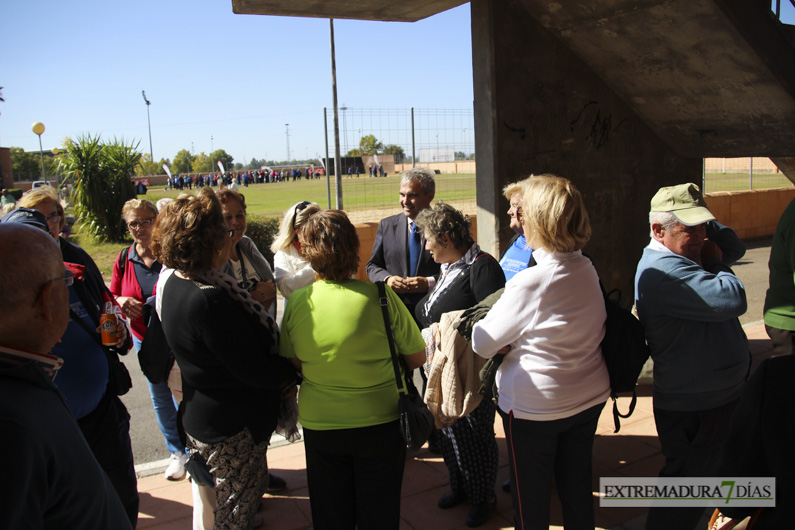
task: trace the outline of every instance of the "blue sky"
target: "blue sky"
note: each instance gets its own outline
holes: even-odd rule
[[[38,140],[29,127],[38,120],[47,126],[42,138],[45,150],[60,145],[64,137],[88,133],[140,141],[140,151],[149,153],[146,108],[140,90],[145,90],[150,103],[154,159],[173,158],[179,149],[209,152],[211,147],[224,149],[240,163],[255,158],[284,159],[286,155],[285,123],[290,123],[290,146],[293,159],[325,152],[322,107],[332,108],[328,19],[233,15],[230,0],[141,0],[133,3],[102,0],[3,0],[0,4],[0,82],[6,102],[0,105],[0,144],[38,151]],[[471,109],[473,100],[469,3],[416,23],[394,23],[335,20],[339,104],[358,109]],[[449,128],[461,139],[471,142],[472,132],[467,123],[456,123]],[[789,0],[783,0],[784,20],[795,23],[795,13]],[[363,124],[349,125],[348,140],[354,144]]]
[[[30,125],[39,120],[47,127],[42,139],[45,150],[59,145],[64,137],[88,133],[139,140],[141,152],[149,153],[146,107],[140,90],[144,89],[150,104],[154,158],[173,158],[179,149],[209,152],[211,147],[224,149],[240,163],[254,158],[286,158],[285,122],[290,124],[290,152],[295,159],[324,152],[323,107],[332,107],[328,19],[234,15],[230,0],[142,0],[134,3],[99,0],[4,0],[0,5],[0,83],[6,103],[0,104],[0,145],[38,150],[38,140]],[[337,71],[339,104],[354,108],[471,109],[473,100],[469,3],[414,24],[335,20]]]

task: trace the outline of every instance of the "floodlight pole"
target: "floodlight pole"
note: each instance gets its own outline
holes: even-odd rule
[[[327,193],[327,208],[331,210],[330,182],[329,165],[329,149],[328,130],[327,109],[328,108],[324,107],[324,122],[325,144],[325,164],[324,166],[326,179]]]
[[[152,143],[151,127],[150,112],[149,108],[151,103],[147,98],[143,89],[142,91],[142,95],[146,105],[147,111],[148,124],[148,128],[150,144],[150,152],[151,162],[154,162]]]
[[[414,113],[414,107],[411,107],[411,120],[412,142],[412,168],[416,167],[415,144],[415,136]]]
[[[335,166],[336,198],[336,209],[343,210],[342,185],[342,179],[340,174],[341,160],[339,130],[339,113],[337,95],[335,47],[333,19],[329,19],[330,25],[330,40],[331,62],[332,86],[333,108],[334,135],[335,141]]]

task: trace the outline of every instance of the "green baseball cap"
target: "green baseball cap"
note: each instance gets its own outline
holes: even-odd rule
[[[650,212],[671,212],[681,224],[688,226],[694,226],[716,220],[714,216],[709,210],[698,186],[692,183],[678,185],[661,188],[652,198]]]

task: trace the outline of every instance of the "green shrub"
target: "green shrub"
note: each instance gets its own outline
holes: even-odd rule
[[[247,219],[247,224],[246,235],[251,238],[259,250],[273,268],[273,263],[274,255],[269,248],[279,232],[279,218],[262,218],[250,216]]]

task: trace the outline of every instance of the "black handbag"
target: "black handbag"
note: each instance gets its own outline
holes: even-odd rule
[[[401,376],[398,356],[396,352],[389,318],[388,305],[384,281],[375,282],[379,292],[379,302],[381,306],[388,339],[399,397],[398,401],[400,420],[400,431],[408,449],[414,451],[419,450],[427,441],[434,427],[434,419],[419,393],[411,378]]]

